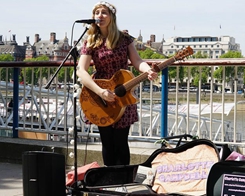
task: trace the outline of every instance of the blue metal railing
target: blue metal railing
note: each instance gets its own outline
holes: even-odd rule
[[[61,140],[65,138],[64,135],[68,134],[70,139],[72,136],[70,131],[73,127],[73,91],[67,83],[63,82],[64,87],[60,88],[61,84],[56,78],[49,89],[44,89],[42,79],[39,79],[39,85],[32,83],[27,85],[25,80],[24,85],[18,83],[20,68],[26,79],[25,70],[26,67],[41,68],[45,67],[49,69],[54,68],[59,66],[60,62],[7,62],[0,62],[0,67],[8,69],[14,69],[13,75],[14,83],[9,82],[11,78],[6,77],[5,81],[1,81],[0,85],[1,89],[1,100],[0,132],[7,132],[12,137],[19,137],[20,133],[29,132],[44,134],[46,139],[55,139]],[[191,133],[217,141],[222,142],[228,138],[230,142],[244,142],[243,134],[237,131],[236,125],[237,111],[235,107],[237,103],[237,96],[237,92],[230,94],[233,100],[235,113],[233,122],[227,121],[224,117],[224,111],[220,120],[213,119],[212,114],[208,117],[201,114],[202,103],[198,102],[198,113],[194,115],[189,114],[191,106],[190,100],[191,92],[188,90],[182,95],[177,88],[172,94],[175,98],[174,103],[176,107],[176,112],[169,112],[169,97],[170,93],[168,90],[168,69],[164,69],[160,77],[162,77],[162,87],[161,92],[147,93],[142,92],[142,86],[140,92],[140,100],[139,107],[140,121],[131,127],[130,140],[140,139],[158,139],[173,134]],[[197,60],[194,59],[183,62],[178,62],[173,65],[174,67],[183,66],[187,67],[198,66],[230,66],[245,66],[245,59],[224,59],[218,60],[209,59]],[[99,138],[98,131],[96,125],[90,126],[83,122],[83,114],[80,107],[76,111],[76,121],[78,125],[78,137],[87,137],[89,128],[90,138]],[[14,104],[13,111],[8,112],[7,103],[12,96],[14,99]],[[225,104],[224,97],[228,95],[224,91],[218,96],[222,97],[220,105],[225,109]],[[187,113],[178,112],[179,104],[185,104],[187,109]],[[161,104],[161,109],[156,109],[151,105],[157,98]],[[145,107],[142,99],[149,99],[150,103],[149,107]],[[213,104],[212,99],[215,94],[211,92],[206,95],[210,97],[210,105]],[[181,96],[185,96],[187,101],[184,103],[180,101]],[[73,65],[66,63],[65,69],[72,67]],[[148,63],[159,62],[159,60],[149,60]],[[170,116],[174,116],[174,123],[171,123]],[[196,93],[202,94],[201,87]],[[146,113],[150,117],[143,117]],[[46,80],[52,77],[51,73]],[[180,82],[177,77],[175,82]],[[214,127],[215,122],[219,125]],[[79,100],[76,104],[79,106]],[[154,97],[159,94],[158,98]]]

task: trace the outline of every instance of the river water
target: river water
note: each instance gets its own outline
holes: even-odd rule
[[[224,125],[224,141],[228,141],[232,142],[234,137],[234,131],[236,131],[236,141],[245,141],[245,104],[239,104],[236,106],[237,110],[235,117],[235,108],[233,103],[231,107],[230,105],[231,110],[226,110],[223,115],[224,123],[222,126],[222,114],[221,110],[218,111],[221,113],[213,113],[212,117],[213,121],[212,126],[212,140],[216,140],[218,141],[223,140],[221,130]],[[210,125],[210,113],[206,112],[206,114],[201,116],[201,123],[200,134],[198,133],[197,122],[199,116],[198,115],[197,108],[196,110],[197,105],[193,105],[194,109],[195,110],[191,110],[189,120],[187,119],[186,114],[186,105],[181,105],[178,109],[179,112],[178,115],[179,116],[177,125],[178,123],[179,125],[176,132],[176,127],[175,105],[168,107],[168,134],[178,135],[180,134],[189,133],[192,135],[199,135],[200,138],[205,138],[209,139]],[[161,112],[161,106],[158,104],[155,105],[159,112]],[[190,126],[187,128],[187,120]],[[236,130],[234,130],[235,124],[236,121]],[[147,121],[150,119],[144,119]],[[149,126],[149,121],[147,126]],[[160,126],[160,122],[158,125]],[[193,106],[188,106],[191,107]]]
[[[245,131],[244,133],[245,127],[245,104],[238,104],[237,107],[237,111],[235,116],[235,112],[234,108],[230,111],[228,115],[223,115],[224,123],[224,133],[225,141],[233,141],[234,133],[234,131],[236,132],[236,140],[239,141],[245,141]],[[213,123],[212,131],[213,135],[213,139],[217,133],[218,135],[217,139],[218,138],[221,138],[221,131],[218,131],[222,121],[222,114],[216,114],[218,113],[212,115],[212,119],[218,120],[221,122],[217,123]],[[210,118],[210,114],[205,114],[207,115],[202,115],[208,118]],[[208,125],[208,130],[210,127],[210,122]],[[236,122],[236,130],[235,130],[234,130],[235,124]]]
[[[245,127],[245,110],[238,110],[237,113],[236,118],[235,115],[234,110],[232,110],[229,114],[228,116],[224,115],[224,121],[229,121],[230,123],[230,127],[231,129],[227,131],[227,134],[231,137],[233,137],[233,132],[236,131],[237,135],[237,139],[240,140],[244,141],[245,139],[245,131],[244,133]],[[222,119],[221,115],[214,114],[216,115],[212,116],[216,119]],[[236,122],[236,130],[234,130],[235,124]]]

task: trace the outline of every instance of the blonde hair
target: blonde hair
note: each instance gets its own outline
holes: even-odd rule
[[[110,14],[111,18],[111,20],[108,27],[108,36],[106,42],[106,44],[107,48],[112,49],[114,49],[119,41],[122,34],[119,30],[117,26],[116,19],[116,9],[113,5],[106,2],[99,2],[101,3],[97,3],[93,9],[92,14],[92,18],[94,19],[95,12],[98,8],[102,7],[107,8]],[[92,24],[88,31],[87,32],[88,37],[87,40],[87,47],[91,48],[95,48],[99,46],[103,43],[103,38],[101,34],[100,29],[96,24]],[[109,4],[110,8],[108,6]]]

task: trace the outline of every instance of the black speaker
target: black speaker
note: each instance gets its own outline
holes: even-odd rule
[[[29,151],[22,154],[22,161],[23,183],[23,196],[66,196],[65,179],[65,156],[57,153],[41,151]]]

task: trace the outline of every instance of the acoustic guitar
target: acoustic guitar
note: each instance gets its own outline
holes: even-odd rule
[[[124,113],[125,110],[128,105],[135,104],[138,102],[138,94],[136,86],[141,82],[148,78],[148,72],[143,73],[136,77],[134,77],[133,73],[128,70],[120,70],[115,73],[111,79],[95,79],[96,84],[105,89],[109,89],[115,93],[116,97],[114,102],[108,102],[104,100],[99,96],[89,89],[87,87],[83,86],[79,101],[84,114],[89,121],[95,125],[103,127],[111,125],[119,120]],[[161,63],[157,65],[152,68],[154,71],[159,72],[171,64],[178,60],[182,60],[186,57],[193,54],[193,50],[190,46],[178,52],[175,56],[174,56]]]

